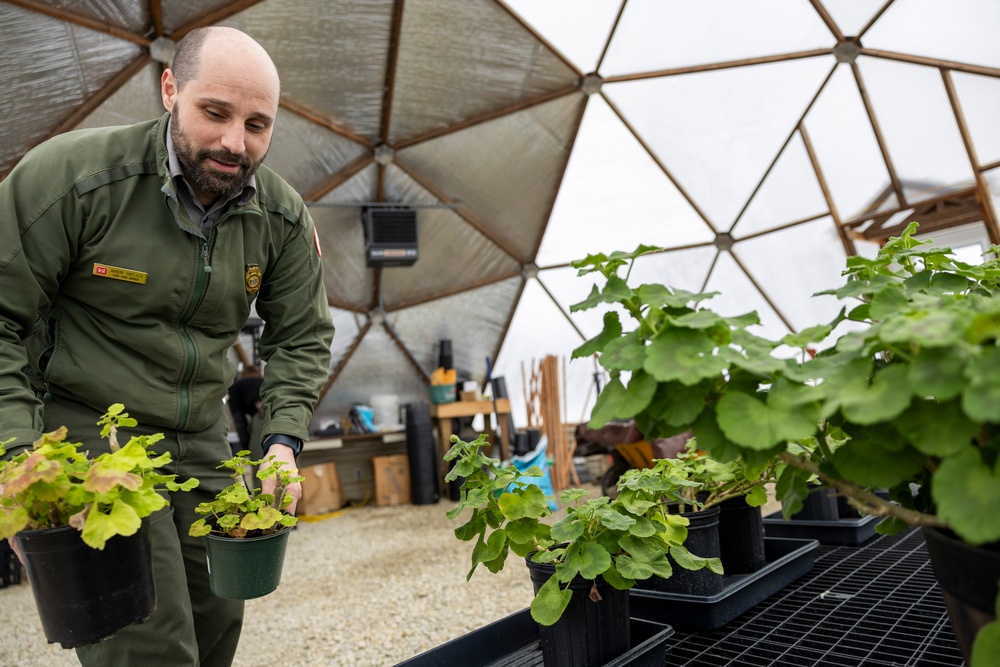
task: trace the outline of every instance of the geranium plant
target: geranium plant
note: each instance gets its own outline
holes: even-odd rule
[[[194,511],[207,517],[196,520],[189,529],[189,535],[198,537],[213,534],[234,538],[242,538],[268,535],[297,524],[297,518],[284,511],[294,499],[286,490],[289,485],[304,480],[294,469],[284,468],[285,464],[272,456],[261,460],[251,460],[249,450],[242,450],[230,459],[223,461],[219,467],[231,470],[234,483],[218,492],[215,501],[200,503]],[[257,466],[257,480],[276,479],[274,494],[263,494],[259,488],[249,489],[246,483],[245,475],[250,466]]]
[[[661,501],[654,498],[663,487],[672,487],[673,482],[651,477],[641,487],[648,495],[647,499],[631,492],[613,500],[606,497],[586,499],[588,492],[582,489],[567,489],[559,498],[566,508],[565,518],[550,524],[544,520],[552,514],[543,491],[523,478],[543,475],[538,467],[522,472],[513,467],[501,467],[500,462],[479,451],[487,444],[485,435],[481,435],[470,444],[452,435],[453,446],[444,459],[455,463],[445,480],[464,479],[459,502],[447,515],[455,520],[466,510],[472,510],[469,519],[454,532],[463,541],[475,541],[469,579],[481,563],[494,574],[502,569],[510,551],[525,558],[534,551],[534,562],[554,564],[555,572],[540,588],[531,605],[531,615],[540,625],[552,625],[561,617],[572,597],[568,585],[577,575],[591,581],[600,577],[619,590],[630,589],[638,581],[653,576],[670,577],[673,571],[665,553],[679,553],[678,564],[696,570],[711,564],[713,570],[722,572],[718,559],[687,558],[682,546],[687,533],[688,518],[656,512]],[[590,595],[599,595],[595,584]]]
[[[884,517],[877,530],[891,533],[912,525],[950,530],[966,543],[996,549],[1000,542],[1000,261],[994,258],[975,266],[958,261],[951,252],[915,238],[917,223],[911,223],[900,237],[889,240],[875,258],[848,257],[845,286],[827,293],[852,301],[834,320],[771,342],[746,330],[758,321],[755,313],[727,318],[700,306],[710,294],[695,294],[658,285],[630,286],[618,273],[652,248],[641,245],[635,252],[594,255],[574,264],[582,275],[598,273],[606,282],[573,310],[613,304],[621,308],[605,314],[603,331],[574,352],[574,357],[600,353],[600,362],[613,376],[597,400],[590,426],[597,427],[611,419],[633,418],[648,437],[664,437],[691,429],[701,448],[720,461],[741,459],[754,466],[776,459],[786,465],[777,477],[776,493],[787,516],[800,509],[810,480],[818,477],[864,512]],[[781,343],[802,350],[825,341],[844,319],[859,323],[814,358],[780,358],[774,353]],[[995,623],[979,634],[980,650],[1000,653],[1000,627]],[[636,325],[627,332],[618,317],[623,310]],[[873,493],[875,488],[888,488],[891,502]]]
[[[149,449],[163,438],[162,434],[133,436],[123,446],[118,443],[119,429],[137,426],[137,422],[125,412],[123,404],[113,404],[98,423],[102,428],[101,436],[109,440],[110,451],[89,460],[80,443],[68,442],[66,426],[45,434],[31,447],[7,460],[0,460],[0,538],[13,538],[18,532],[70,525],[80,531],[84,543],[102,551],[108,539],[117,535],[128,536],[139,531],[141,520],[169,503],[157,490],[187,491],[199,485],[196,478],[177,484],[175,475],[162,474],[157,470],[171,461],[170,453],[156,454]],[[0,458],[6,453],[0,445]]]

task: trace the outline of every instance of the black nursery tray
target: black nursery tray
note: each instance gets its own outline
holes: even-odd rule
[[[538,624],[531,618],[529,609],[525,609],[425,652],[397,665],[396,667],[526,667],[543,667]],[[631,624],[632,649],[608,663],[603,667],[660,667],[664,664],[667,640],[674,634],[672,627],[633,618]]]
[[[808,520],[785,520],[780,511],[764,517],[763,522],[766,537],[805,539],[814,539],[825,545],[860,545],[875,536],[875,527],[880,518],[871,515],[845,518],[834,521]]]
[[[630,612],[632,617],[671,625],[684,630],[714,629],[722,626],[802,576],[812,569],[814,562],[813,552],[820,544],[815,540],[765,537],[765,566],[752,574],[723,576],[723,592],[710,596],[703,596],[669,593],[635,588],[630,591]]]

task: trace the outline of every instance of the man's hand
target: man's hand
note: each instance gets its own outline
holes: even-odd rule
[[[297,470],[294,452],[291,447],[278,443],[274,443],[267,449],[267,457],[274,456],[277,462],[285,462],[286,466],[282,466],[282,470]],[[293,500],[284,510],[294,515],[295,509],[302,493],[301,485],[298,481],[286,487],[286,492],[292,496]],[[273,477],[261,480],[261,488],[263,493],[268,494],[273,494],[276,486],[276,479]]]

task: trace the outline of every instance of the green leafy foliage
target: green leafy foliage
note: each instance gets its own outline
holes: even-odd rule
[[[469,579],[481,563],[494,573],[502,569],[509,552],[554,566],[554,574],[541,586],[531,605],[531,614],[539,624],[553,625],[562,615],[572,595],[568,585],[576,576],[590,581],[601,577],[616,589],[629,589],[636,581],[654,576],[669,577],[672,571],[666,555],[671,547],[681,546],[687,536],[687,518],[665,514],[660,508],[669,499],[682,497],[676,487],[695,483],[655,475],[646,471],[615,499],[589,498],[586,489],[568,489],[559,497],[566,509],[565,517],[552,524],[545,522],[552,514],[541,488],[524,480],[540,470],[521,471],[504,467],[481,451],[487,446],[485,434],[471,443],[452,436],[453,445],[444,458],[453,465],[445,481],[464,479],[458,504],[446,514],[452,520],[471,512],[467,521],[454,530],[459,540],[474,542]],[[702,566],[717,565],[706,561]]]
[[[268,535],[297,524],[297,518],[284,511],[294,499],[287,491],[288,486],[303,479],[295,469],[284,468],[285,462],[279,461],[273,456],[260,460],[249,459],[250,452],[244,449],[230,459],[223,461],[218,468],[230,470],[233,483],[220,491],[213,501],[201,503],[195,507],[195,512],[206,517],[193,522],[189,529],[189,535],[197,537],[213,534],[237,539]],[[274,494],[264,494],[260,488],[248,489],[244,476],[250,466],[257,466],[256,477],[261,480],[274,478],[276,482]]]
[[[129,536],[137,532],[143,519],[169,503],[161,490],[188,491],[199,484],[194,477],[178,484],[175,475],[162,474],[157,470],[170,462],[170,454],[155,455],[150,448],[163,438],[162,434],[134,436],[123,446],[118,444],[119,429],[135,427],[138,423],[125,412],[123,404],[113,404],[97,424],[102,426],[101,437],[108,439],[111,451],[90,459],[80,450],[81,444],[68,442],[66,427],[42,435],[31,447],[8,460],[0,460],[0,538],[12,539],[21,530],[34,530],[60,526],[71,526],[81,531],[83,542],[96,549],[103,550],[107,540],[117,535]],[[6,453],[0,444],[0,457]]]
[[[779,462],[775,489],[786,516],[800,509],[811,480],[821,479],[862,511],[884,517],[879,532],[893,532],[908,524],[947,527],[969,544],[1000,544],[1000,261],[994,257],[976,266],[957,261],[951,251],[914,238],[918,225],[912,222],[900,236],[888,240],[875,258],[848,257],[843,287],[823,293],[851,300],[834,321],[784,336],[783,343],[803,350],[797,359],[776,357],[777,345],[756,337],[747,329],[755,319],[726,317],[703,307],[708,295],[690,295],[663,285],[625,289],[617,279],[612,290],[594,287],[605,303],[616,303],[633,321],[614,320],[621,327],[591,341],[589,352],[599,354],[627,346],[656,384],[650,401],[648,379],[631,391],[631,383],[605,387],[611,401],[599,398],[592,425],[632,416],[647,438],[669,436],[689,428],[707,453],[720,461],[758,463],[770,459]],[[612,278],[651,248],[642,245],[633,252],[595,255],[573,265],[585,272]],[[994,624],[980,641],[995,654],[1000,632]],[[846,319],[855,326],[838,340],[827,340]],[[876,487],[888,487],[892,503],[872,494]],[[827,349],[811,358],[804,352],[815,343]]]

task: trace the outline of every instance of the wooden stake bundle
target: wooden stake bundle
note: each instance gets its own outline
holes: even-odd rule
[[[539,395],[540,409],[544,431],[548,442],[548,451],[553,461],[551,476],[554,490],[559,491],[569,488],[571,475],[576,485],[580,484],[572,460],[572,454],[561,417],[559,358],[549,355],[543,359],[540,365],[541,377],[541,390]]]

